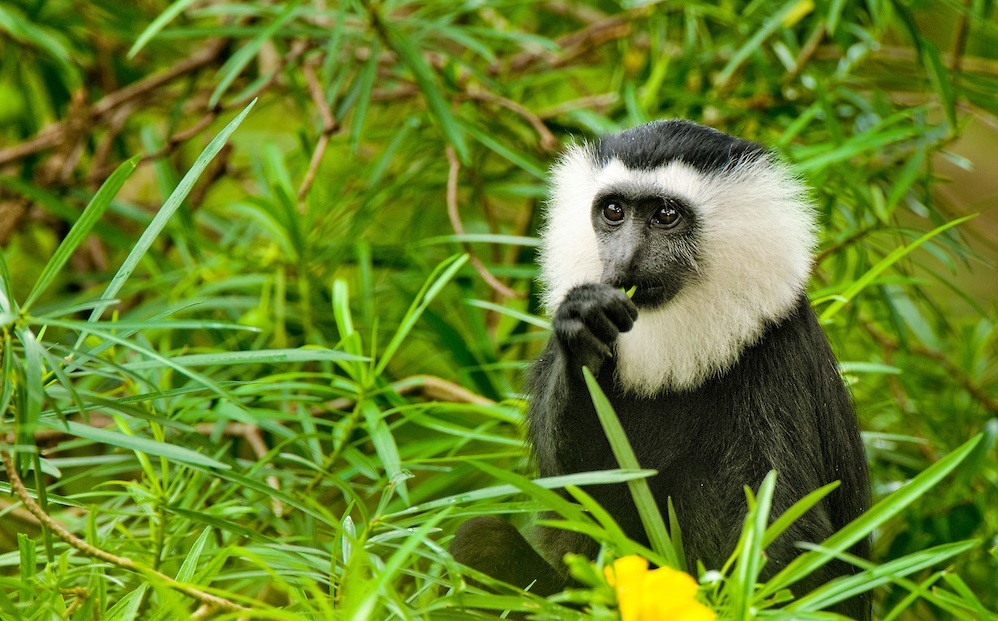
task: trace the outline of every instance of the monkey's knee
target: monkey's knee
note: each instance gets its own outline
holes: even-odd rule
[[[546,560],[537,553],[515,527],[495,517],[478,517],[467,521],[459,527],[450,545],[450,554],[459,562],[505,583],[545,596],[563,590],[566,581]]]

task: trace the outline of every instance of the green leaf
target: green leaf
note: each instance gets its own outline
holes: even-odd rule
[[[431,274],[403,318],[375,368],[374,375],[380,376],[419,318],[433,300],[469,259],[468,255],[462,254],[450,257],[437,266]]]
[[[135,156],[120,165],[102,185],[49,260],[22,306],[22,311],[26,312],[48,287],[82,241],[101,217],[125,181],[135,169],[141,156]]]
[[[841,481],[834,481],[808,494],[796,502],[768,526],[765,532],[762,543],[763,548],[767,547],[788,528],[808,511],[816,505],[826,496],[840,485]]]
[[[302,0],[296,0],[287,4],[279,16],[245,45],[233,54],[217,72],[218,83],[209,99],[209,107],[215,107],[219,100],[236,78],[254,58],[264,44],[275,36],[281,28],[294,14]]]
[[[299,349],[281,349],[225,352],[171,356],[169,359],[172,364],[166,365],[175,368],[179,365],[185,367],[226,366],[250,364],[284,364],[319,361],[364,361],[368,359],[339,351],[316,348],[303,348]],[[133,370],[162,367],[165,363],[161,360],[148,360],[121,365],[125,368]]]
[[[35,585],[35,576],[38,569],[37,566],[36,549],[35,542],[24,533],[17,533],[17,537],[20,565],[19,563],[20,581],[20,596],[22,602],[31,601],[33,597],[33,588]]]
[[[100,298],[106,302],[94,308],[89,318],[93,323],[98,320],[107,306],[111,304],[122,287],[135,270],[139,262],[151,246],[153,242],[179,207],[209,163],[225,145],[229,137],[242,122],[256,103],[255,98],[213,139],[201,153],[187,173],[150,223],[111,280]],[[79,337],[73,349],[81,349],[86,336],[85,331]],[[100,348],[94,354],[104,350]]]
[[[830,303],[820,315],[820,320],[823,324],[828,321],[842,308],[878,276],[887,269],[925,242],[947,230],[974,218],[978,214],[972,214],[951,221],[929,232],[910,244],[895,249],[854,282],[841,293],[839,298]]]
[[[145,582],[120,599],[115,604],[106,614],[104,618],[108,621],[134,621],[137,616],[149,583]]]
[[[882,500],[823,542],[822,547],[829,552],[807,552],[797,557],[765,584],[757,595],[761,597],[770,596],[802,579],[830,561],[833,554],[843,552],[903,510],[951,472],[969,455],[983,436],[979,434],[925,470],[901,488]]]
[[[153,38],[169,23],[185,10],[189,6],[197,0],[177,0],[154,19],[140,34],[133,45],[127,53],[127,58],[131,59]]]
[[[193,581],[201,554],[207,543],[212,531],[210,526],[204,529],[189,551],[183,563],[177,573],[176,578],[177,582],[189,582]]]
[[[480,462],[473,462],[484,471],[488,472],[498,479],[503,480],[506,475],[516,477],[517,484],[509,484],[490,487],[454,495],[415,505],[404,510],[384,516],[386,519],[435,509],[461,503],[467,503],[495,498],[524,492],[534,495],[533,486],[545,489],[557,489],[572,485],[585,485],[616,484],[654,475],[656,471],[644,470],[626,470],[622,469],[590,472],[541,478],[530,481],[510,472],[502,471],[505,475],[501,475],[498,470]],[[556,502],[554,498],[544,496],[543,502]],[[568,508],[555,504],[560,509]],[[522,483],[521,479],[529,484]]]
[[[670,567],[678,568],[678,558],[669,538],[665,523],[655,499],[646,480],[638,479],[628,482],[628,486],[653,550],[664,558]],[[596,411],[617,462],[625,469],[639,470],[640,466],[612,406],[589,369],[584,366],[583,373]]]
[[[460,127],[451,112],[448,104],[438,85],[432,69],[426,62],[419,49],[392,24],[378,17],[377,19],[387,44],[410,70],[429,107],[430,111],[439,124],[446,138],[456,151],[461,161],[467,163],[469,159],[469,152]]]
[[[784,19],[796,9],[801,0],[789,0],[777,10],[775,14],[768,18],[761,28],[757,29],[751,38],[736,51],[717,77],[716,83],[719,87],[726,85],[733,75],[746,61],[749,57],[761,47],[762,42],[783,26]]]
[[[222,470],[229,470],[230,466],[198,452],[176,445],[125,434],[107,429],[99,428],[73,421],[60,421],[49,419],[44,419],[39,422],[42,427],[65,432],[71,435],[114,447],[160,457],[164,457],[170,460],[189,465]]]
[[[895,559],[857,574],[838,578],[829,582],[786,606],[785,610],[789,612],[806,612],[820,610],[883,585],[893,583],[900,577],[906,576],[946,561],[951,558],[964,553],[980,545],[978,541],[965,541],[936,546]],[[822,548],[816,546],[815,551],[820,553]]]

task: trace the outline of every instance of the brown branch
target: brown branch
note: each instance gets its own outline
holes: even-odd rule
[[[225,40],[209,41],[206,46],[183,61],[166,70],[133,83],[113,93],[109,94],[89,107],[78,111],[72,118],[54,123],[42,129],[32,138],[19,144],[0,150],[0,167],[26,157],[55,147],[62,143],[71,132],[71,126],[75,119],[87,119],[92,124],[123,105],[140,99],[149,95],[154,91],[176,79],[210,64],[220,55],[225,46]]]
[[[313,183],[323,156],[327,148],[331,136],[338,131],[339,127],[331,111],[322,88],[310,63],[304,63],[303,72],[308,86],[309,92],[322,120],[323,128],[312,155],[306,174],[298,192],[299,210],[304,211],[304,198],[308,193]]]
[[[548,119],[580,109],[605,108],[616,104],[620,99],[619,93],[604,93],[581,97],[576,99],[569,100],[540,111],[536,114],[542,119]]]
[[[168,587],[216,609],[231,611],[247,611],[249,610],[227,599],[207,593],[191,586],[177,582],[172,578],[154,569],[143,566],[131,559],[113,554],[95,546],[75,536],[42,509],[35,501],[25,487],[14,465],[9,452],[5,450],[0,450],[0,455],[12,489],[28,511],[38,519],[41,524],[63,541],[86,556],[102,561],[126,570],[152,577],[161,581]]]
[[[970,396],[984,407],[989,414],[998,413],[998,399],[989,395],[985,388],[979,385],[960,367],[947,357],[944,353],[916,344],[908,344],[905,349],[912,354],[932,360],[940,364],[951,378],[955,380]],[[881,331],[870,322],[864,322],[864,328],[887,350],[894,351],[900,349],[900,344]]]
[[[519,115],[531,125],[540,138],[540,145],[543,150],[549,152],[556,150],[560,143],[547,127],[544,122],[539,116],[522,105],[509,99],[482,89],[474,88],[465,91],[462,95],[474,100],[483,101],[497,104],[510,110]]]
[[[951,55],[952,59],[950,66],[950,70],[955,73],[961,70],[962,61],[968,39],[970,27],[970,0],[965,0],[963,4],[963,12],[960,19],[955,36]]]
[[[645,10],[639,9],[623,15],[610,17],[591,24],[581,30],[559,38],[556,42],[560,48],[560,52],[538,51],[528,51],[518,54],[512,58],[509,64],[510,69],[516,73],[524,72],[539,62],[544,62],[549,66],[555,68],[564,66],[574,59],[587,53],[607,42],[625,37],[632,32],[631,21],[641,15],[646,14]],[[501,69],[498,62],[489,67],[489,72],[495,74]]]
[[[449,165],[449,169],[446,194],[447,210],[453,228],[458,235],[464,235],[464,230],[458,211],[457,186],[458,173],[460,169],[460,163],[453,148],[448,145],[445,150]],[[462,242],[462,246],[468,255],[474,268],[490,287],[502,296],[520,299],[525,298],[524,294],[511,289],[490,273],[485,265],[477,256],[468,242]]]
[[[812,34],[802,47],[794,61],[794,65],[788,73],[782,78],[782,83],[786,84],[792,81],[797,77],[807,64],[816,54],[821,43],[825,38],[827,32],[825,23],[823,22]]]
[[[426,375],[414,375],[392,383],[390,387],[400,395],[407,395],[420,394],[430,400],[454,403],[461,403],[485,406],[494,405],[494,401],[472,392],[457,384],[436,376]],[[347,398],[340,398],[326,403],[326,409],[333,410],[347,410],[354,407],[356,400]]]

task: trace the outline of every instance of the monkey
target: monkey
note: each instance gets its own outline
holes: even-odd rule
[[[774,518],[811,491],[836,480],[842,483],[769,546],[762,579],[773,576],[801,552],[797,542],[819,543],[864,512],[870,504],[866,458],[857,422],[833,352],[805,293],[817,240],[817,218],[806,187],[771,150],[688,120],[660,120],[570,147],[552,168],[550,197],[541,231],[540,267],[544,306],[552,316],[552,338],[531,368],[527,382],[529,438],[540,474],[544,477],[616,468],[617,463],[597,417],[581,370],[587,366],[613,405],[641,467],[657,471],[647,480],[660,509],[671,499],[682,528],[684,550],[692,568],[699,560],[707,569],[720,569],[736,546],[747,509],[743,488],[757,489],[770,470],[779,472],[771,511]],[[511,525],[491,516],[469,520],[458,529],[449,549],[456,560],[505,582],[547,596],[571,584],[561,559],[569,552],[596,558],[599,544],[585,535],[556,528],[538,528],[536,549]],[[632,539],[648,544],[638,513],[624,483],[586,487]],[[835,577],[859,571],[844,561],[834,560],[791,589],[800,595]],[[839,605],[835,611],[857,619],[869,618],[869,598],[861,595]],[[860,541],[848,552],[868,559],[869,541]]]

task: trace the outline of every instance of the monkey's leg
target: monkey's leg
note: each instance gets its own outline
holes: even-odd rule
[[[563,590],[566,585],[566,579],[535,551],[515,527],[495,517],[479,517],[468,520],[460,526],[450,545],[451,555],[459,562],[499,580],[524,589],[541,596],[546,596]]]

